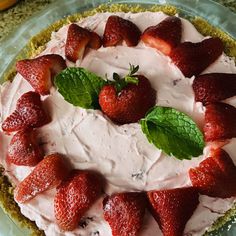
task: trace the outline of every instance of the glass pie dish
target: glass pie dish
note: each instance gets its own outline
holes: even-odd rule
[[[5,76],[11,69],[18,57],[24,57],[27,49],[27,43],[30,38],[49,26],[54,22],[69,15],[91,9],[108,1],[100,0],[70,0],[66,1],[58,1],[48,7],[43,11],[34,16],[15,31],[2,43],[0,50],[0,74],[1,82],[3,82]],[[191,1],[185,0],[173,0],[167,1],[161,0],[137,1],[133,0],[127,1],[123,0],[114,0],[109,2],[109,4],[113,3],[132,4],[140,4],[146,7],[148,7],[154,4],[169,4],[177,7],[180,11],[180,15],[186,17],[191,17],[198,16],[203,18],[213,25],[221,29],[225,32],[229,34],[232,38],[236,38],[236,34],[233,23],[236,19],[236,15],[220,5],[208,0],[195,0]],[[18,228],[9,218],[7,218],[0,211],[0,224],[1,230],[0,235],[26,235],[27,233]],[[217,232],[211,233],[211,235],[236,235],[236,224],[234,224],[233,219]]]

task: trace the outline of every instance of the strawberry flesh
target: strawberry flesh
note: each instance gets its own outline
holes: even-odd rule
[[[137,26],[135,24],[128,20],[126,20],[118,16],[113,15],[108,18],[106,25],[103,37],[103,46],[106,47],[115,46],[124,40],[129,47],[136,46],[140,40],[141,32]]]
[[[168,55],[170,54],[171,50],[179,44],[181,40],[182,30],[182,26],[180,18],[174,16],[170,16],[165,19],[157,25],[148,27],[143,33],[141,37],[141,40],[146,44],[161,51],[163,54]]]
[[[38,194],[54,187],[58,186],[61,182],[68,174],[68,169],[62,156],[58,154],[52,154],[47,156],[40,162],[39,162],[32,172],[21,182],[19,184],[15,190],[15,194],[14,196],[16,201],[20,203],[23,203],[33,198]]]
[[[184,231],[185,226],[187,222],[190,218],[197,207],[199,203],[198,197],[199,197],[198,193],[196,188],[190,187],[184,188],[179,188],[167,190],[163,190],[149,191],[147,194],[149,200],[150,206],[150,210],[153,216],[159,225],[162,231],[164,236],[182,236]]]
[[[71,231],[75,229],[78,225],[81,218],[84,214],[98,198],[101,195],[104,182],[103,178],[97,173],[87,170],[83,171],[77,170],[73,170],[70,174],[66,180],[65,180],[58,186],[56,195],[54,201],[54,208],[56,220],[58,224],[61,229],[67,231]]]
[[[43,158],[43,151],[40,147],[36,138],[36,135],[35,130],[30,129],[26,129],[26,130],[19,131],[15,134],[11,140],[8,150],[7,161],[10,163],[17,165],[30,166],[34,166],[40,162]]]
[[[59,55],[53,54],[47,54],[49,55],[45,55],[32,59],[27,59],[19,61],[16,64],[16,68],[17,72],[21,74],[23,78],[27,80],[34,89],[35,91],[36,92],[42,95],[46,95],[50,93],[50,89],[52,86],[52,81],[53,77],[66,68],[66,64],[64,59]]]
[[[114,85],[105,85],[101,90],[99,96],[99,103],[103,112],[113,121],[120,124],[132,123],[137,122],[142,118],[143,118],[148,110],[155,105],[156,97],[156,91],[152,88],[150,83],[148,79],[142,75],[138,75],[137,77],[139,81],[137,85],[135,84],[128,84],[118,95]]]
[[[217,149],[212,151],[210,157],[201,162],[199,166],[195,168],[191,168],[189,171],[189,175],[193,185],[197,188],[201,194],[207,195],[212,197],[227,198],[234,196],[236,196],[236,167],[233,162],[229,155],[222,149]]]
[[[205,141],[212,141],[229,139],[235,137],[236,137],[236,128],[235,124],[236,116],[236,108],[230,105],[224,103],[216,102],[218,103],[213,103],[206,106],[205,117],[204,131]]]
[[[42,126],[46,124],[51,120],[43,108],[42,103],[40,99],[40,95],[38,93],[30,91],[22,95],[18,100],[16,106],[16,110],[8,117],[5,120],[2,124],[2,127],[3,131],[8,132],[12,132],[21,130],[29,128],[33,128]]]
[[[67,35],[66,43],[65,48],[65,54],[67,59],[73,62],[75,62],[83,57],[86,47],[89,47],[93,49],[97,49],[101,47],[102,43],[100,36],[97,33],[89,31],[90,30],[81,27],[76,24],[71,24],[69,27]]]
[[[112,236],[128,236],[132,235],[133,236],[137,236],[141,228],[145,212],[146,203],[146,199],[143,193],[131,192],[127,192],[125,193],[121,193],[115,194],[109,197],[106,197],[103,202],[104,218],[109,224],[112,230]]]
[[[210,65],[215,61],[216,61],[223,51],[223,45],[222,41],[218,38],[209,38],[197,43],[187,42],[185,42],[180,44],[175,48],[171,51],[170,56],[174,64],[181,70],[185,77],[191,77],[194,75],[198,75],[202,72]]]

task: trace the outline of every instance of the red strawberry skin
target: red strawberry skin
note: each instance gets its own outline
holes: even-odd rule
[[[156,97],[156,91],[152,88],[150,83],[148,79],[141,75],[137,75],[139,81],[138,85],[132,84],[128,84],[118,95],[114,85],[105,85],[101,90],[99,96],[99,103],[103,112],[113,121],[120,124],[132,123],[137,122],[142,118],[143,118],[148,110],[155,105]]]
[[[106,197],[103,202],[104,218],[109,224],[112,230],[112,236],[137,236],[141,228],[145,212],[146,204],[146,199],[144,193],[130,192],[122,193],[115,194],[109,197]]]
[[[14,196],[16,201],[22,203],[26,202],[33,198],[38,194],[54,187],[58,186],[61,182],[68,174],[68,169],[64,160],[62,156],[58,154],[52,154],[47,156],[40,162],[39,162],[32,172],[21,182],[19,184],[15,190],[15,194]]]
[[[8,117],[6,119],[2,124],[2,127],[3,131],[8,132],[12,132],[21,130],[29,128],[38,127],[42,126],[46,124],[50,121],[50,119],[48,115],[43,108],[43,106],[38,93],[30,91],[22,95],[18,100],[16,106],[16,110]]]
[[[181,40],[182,30],[182,26],[180,18],[174,16],[170,16],[165,19],[157,25],[155,26],[148,27],[143,33],[141,37],[141,39],[144,43],[161,51],[163,54],[168,55],[170,54],[171,50],[179,44]]]
[[[216,61],[223,51],[223,45],[222,41],[218,38],[208,38],[199,43],[185,42],[180,44],[175,48],[171,51],[170,56],[174,64],[181,70],[185,77],[191,77],[194,75],[198,75],[210,65],[215,61]]]
[[[68,29],[67,38],[65,48],[65,54],[67,59],[73,62],[76,62],[77,60],[82,58],[84,54],[84,52],[87,46],[93,48],[93,49],[97,49],[101,47],[102,43],[100,36],[94,32],[92,32],[87,29],[81,27],[76,24],[71,24]]]
[[[151,213],[159,225],[162,231],[164,236],[182,236],[184,231],[185,226],[187,222],[190,218],[197,207],[199,203],[198,197],[199,197],[198,193],[196,188],[190,187],[180,188],[167,190],[153,191],[148,192],[147,195],[149,200]]]
[[[17,165],[30,166],[34,166],[40,162],[43,158],[43,151],[40,147],[37,140],[35,130],[29,129],[25,129],[27,130],[22,130],[17,132],[13,137],[9,145],[8,150],[7,161],[10,163]]]
[[[46,95],[50,93],[50,91],[49,91],[52,86],[52,78],[56,75],[61,71],[66,68],[66,64],[64,59],[59,55],[53,54],[47,54],[49,55],[45,55],[32,59],[27,59],[19,61],[16,64],[16,68],[17,72],[21,74],[30,84],[34,89],[35,91],[36,92],[42,95]]]
[[[204,104],[217,102],[231,97],[236,95],[236,74],[220,73],[209,73],[211,74],[206,74],[200,75],[194,79],[193,85],[192,85],[195,95],[195,101],[197,102],[201,102]]]
[[[137,26],[135,24],[128,20],[126,20],[118,16],[113,15],[108,18],[106,25],[103,37],[103,46],[106,47],[114,46],[120,43],[120,42],[124,40],[129,47],[136,46],[139,42],[141,34],[141,32]]]
[[[201,194],[207,195],[213,197],[226,198],[236,196],[236,167],[233,162],[229,155],[222,149],[217,149],[211,152],[211,156],[201,162],[199,166],[195,168],[191,168],[189,171],[189,175],[193,185],[197,188]]]
[[[235,124],[236,116],[236,108],[230,105],[224,103],[216,102],[218,103],[213,103],[206,106],[205,117],[204,131],[205,141],[214,141],[219,140],[219,141],[236,137],[236,128]]]
[[[74,170],[70,173],[69,177],[58,186],[56,195],[54,201],[54,210],[57,223],[61,229],[67,231],[71,231],[75,229],[78,225],[81,218],[84,214],[98,198],[101,195],[104,182],[103,178],[97,173],[88,170],[82,171],[78,170]]]

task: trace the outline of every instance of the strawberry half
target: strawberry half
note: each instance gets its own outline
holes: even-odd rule
[[[189,171],[189,175],[192,182],[193,186],[197,187],[200,193],[213,197],[226,198],[236,196],[236,167],[233,162],[229,155],[222,149],[217,149],[211,152],[211,156],[201,162],[199,166],[195,168],[191,168]]]
[[[170,54],[171,50],[179,44],[181,40],[182,30],[182,26],[180,18],[174,16],[170,16],[165,19],[157,25],[155,26],[148,27],[143,33],[141,37],[141,39],[143,42],[151,47],[155,48],[163,53],[163,54],[168,55]]]
[[[39,93],[42,95],[46,95],[50,93],[50,89],[52,86],[52,78],[67,67],[64,59],[59,55],[54,54],[50,54],[31,59],[27,59],[19,61],[16,64],[16,69],[18,73],[19,73],[27,80],[37,93]]]
[[[15,190],[15,200],[18,202],[23,203],[33,198],[38,194],[54,187],[58,186],[61,182],[68,174],[68,169],[62,156],[58,154],[52,154],[47,156],[39,163],[37,165],[31,173],[21,182],[19,184]]]
[[[236,116],[236,108],[230,105],[223,103],[217,102],[219,103],[213,103],[206,106],[205,117],[204,131],[205,141],[209,141],[222,140],[229,139],[235,137],[236,137],[236,128],[235,124]]]
[[[106,25],[103,37],[103,46],[106,47],[114,46],[118,44],[122,41],[124,40],[129,47],[136,46],[140,40],[141,32],[137,26],[135,24],[128,20],[126,20],[118,16],[113,15],[108,18]]]
[[[88,170],[82,171],[78,170],[74,170],[70,173],[69,177],[65,180],[58,186],[56,195],[54,201],[54,208],[56,220],[59,226],[62,230],[69,231],[74,230],[78,225],[81,218],[84,214],[98,198],[101,195],[104,182],[102,176],[99,174]]]
[[[236,74],[218,73],[212,73],[208,74],[204,74],[199,76],[195,78],[192,86],[195,94],[195,101],[197,102],[201,102],[204,104],[215,102],[217,102],[231,97],[236,95]]]
[[[48,123],[50,120],[49,116],[48,116],[43,108],[42,103],[40,99],[40,95],[38,93],[30,91],[22,95],[18,100],[16,106],[16,110],[8,117],[5,120],[2,124],[2,130],[8,132],[12,132],[21,130],[29,128],[39,127],[44,125]]]
[[[120,124],[132,123],[137,122],[142,118],[143,118],[148,110],[155,105],[156,97],[156,91],[152,88],[150,83],[148,79],[141,75],[137,75],[138,80],[138,84],[129,84],[125,87],[118,93],[114,85],[105,85],[101,90],[99,96],[99,103],[103,112],[113,121]]]
[[[199,197],[198,193],[196,188],[190,187],[184,188],[179,188],[167,190],[153,191],[149,191],[147,194],[150,204],[150,209],[153,216],[159,225],[162,231],[164,236],[182,236],[184,231],[185,226],[187,222],[190,218],[197,207],[199,203],[198,197]]]
[[[115,236],[137,236],[141,228],[145,212],[146,203],[146,199],[143,193],[129,192],[123,193],[115,194],[109,197],[106,197],[103,202],[104,218],[109,224],[112,230],[112,235]]]
[[[43,151],[40,147],[36,138],[36,135],[35,130],[29,129],[25,129],[27,130],[18,131],[13,137],[9,145],[8,150],[7,161],[16,165],[30,166],[34,166],[40,162],[43,158]]]
[[[170,56],[173,62],[182,72],[186,77],[191,77],[194,75],[198,75],[216,60],[222,54],[223,50],[223,45],[222,41],[218,38],[208,38],[198,43],[186,42],[180,44],[175,48],[171,51]]]
[[[90,30],[81,27],[76,24],[71,24],[68,29],[67,37],[66,41],[65,50],[65,54],[67,59],[73,62],[75,62],[83,57],[86,47],[91,47],[89,48],[97,49],[101,47],[102,43],[100,36],[97,33],[89,31]]]

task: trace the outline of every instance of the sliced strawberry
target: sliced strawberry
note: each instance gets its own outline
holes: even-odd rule
[[[65,54],[67,59],[73,62],[76,62],[77,60],[82,58],[84,54],[84,52],[87,46],[91,48],[96,49],[100,48],[102,44],[100,36],[97,33],[89,31],[90,30],[81,27],[76,24],[71,24],[68,30],[66,43],[65,48]]]
[[[137,26],[135,24],[128,20],[126,20],[118,16],[113,15],[108,18],[106,25],[103,37],[103,46],[105,47],[114,46],[118,44],[122,41],[124,40],[129,47],[136,46],[140,40],[141,32]]]
[[[235,123],[236,117],[236,108],[230,105],[223,103],[218,103],[213,103],[206,106],[205,117],[204,134],[206,142],[211,141],[229,139],[235,137],[236,137],[236,127]]]
[[[17,62],[16,67],[17,72],[19,72],[30,84],[34,89],[34,90],[42,95],[46,95],[50,93],[50,91],[49,91],[52,86],[52,78],[56,75],[61,71],[66,68],[65,60],[59,55],[53,54],[49,54],[32,59],[28,59],[22,60]]]
[[[223,50],[223,46],[222,41],[218,38],[208,38],[199,43],[185,42],[180,44],[175,48],[172,50],[170,56],[173,62],[182,72],[186,77],[191,77],[194,75],[198,75],[216,60],[222,54]]]
[[[45,157],[23,181],[19,183],[19,184],[15,190],[15,198],[17,202],[23,203],[33,198],[38,194],[54,187],[58,186],[61,182],[68,174],[68,169],[62,156],[58,154],[52,154]]]
[[[150,204],[150,209],[153,216],[159,225],[162,231],[164,236],[182,236],[184,231],[185,226],[187,222],[190,218],[197,207],[199,203],[198,197],[199,197],[198,193],[196,188],[190,187],[184,188],[179,188],[167,190],[153,191],[148,192],[147,194]]]
[[[13,137],[8,148],[8,153],[7,158],[8,162],[17,165],[30,166],[34,166],[40,162],[43,158],[43,151],[40,147],[37,140],[35,130],[29,129],[25,129],[27,130],[18,131]]]
[[[206,74],[196,77],[194,81],[192,86],[195,94],[195,101],[197,102],[201,102],[204,104],[215,102],[217,102],[231,97],[236,95],[236,74],[218,73],[209,73],[211,74]]]
[[[18,100],[16,106],[16,110],[8,117],[6,119],[2,124],[2,129],[7,132],[12,132],[21,130],[32,127],[39,127],[44,125],[48,123],[50,120],[49,116],[48,116],[43,108],[42,103],[40,99],[40,95],[37,93],[31,91],[22,95]]]
[[[113,121],[121,124],[138,122],[142,118],[143,118],[148,110],[155,105],[156,97],[156,91],[152,88],[150,83],[148,79],[142,75],[138,75],[137,77],[139,81],[137,85],[135,84],[129,84],[118,94],[114,85],[105,85],[101,90],[99,96],[99,103],[103,112]]]
[[[70,173],[69,177],[58,186],[56,195],[54,201],[54,207],[55,215],[57,222],[59,226],[62,230],[70,231],[75,229],[78,225],[81,218],[84,214],[98,198],[101,195],[104,182],[102,177],[100,174],[90,171],[86,170],[84,171],[74,170]]]
[[[109,224],[112,230],[112,235],[115,236],[130,236],[130,235],[134,236],[138,235],[141,228],[145,212],[146,203],[146,199],[143,193],[130,192],[115,194],[109,197],[106,197],[103,202],[104,218]]]
[[[174,16],[170,16],[165,19],[157,25],[155,26],[148,27],[143,33],[141,37],[141,39],[144,43],[161,51],[163,54],[168,55],[170,54],[171,50],[179,44],[181,40],[182,30],[182,26],[180,18]]]
[[[200,193],[213,197],[227,198],[229,197],[236,196],[236,167],[228,154],[222,149],[217,149],[211,152],[211,156],[206,159],[200,163],[199,167],[189,169],[189,175],[192,182],[193,186],[197,187]]]

